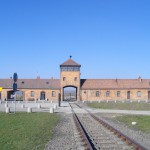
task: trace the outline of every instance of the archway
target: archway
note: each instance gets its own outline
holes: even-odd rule
[[[63,100],[66,101],[76,101],[77,99],[77,87],[71,86],[67,86],[63,87]]]
[[[43,90],[40,94],[40,100],[45,100],[45,92]]]

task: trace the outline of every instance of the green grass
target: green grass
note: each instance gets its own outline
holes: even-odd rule
[[[40,149],[44,149],[45,144],[47,143],[52,136],[52,129],[57,123],[59,119],[59,116],[55,114],[43,113],[22,113],[10,114],[0,113],[0,149],[3,150],[29,150]]]
[[[99,102],[95,102],[91,103],[87,103],[88,106],[93,108],[104,109],[112,109],[116,110],[114,109],[121,110],[150,110],[150,103],[140,102],[141,103],[135,102],[131,102],[133,103],[127,102],[124,103],[120,102],[116,102],[118,103],[112,102],[107,102],[109,103],[105,102],[103,102],[97,103]]]
[[[128,127],[136,130],[141,130],[141,131],[150,133],[150,116],[146,116],[138,115],[140,116],[134,115],[126,115],[124,116],[119,116],[114,119],[119,120],[117,121],[121,122],[125,123]],[[137,123],[136,125],[132,125],[132,122],[137,122]]]

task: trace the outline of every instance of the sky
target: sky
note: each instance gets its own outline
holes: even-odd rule
[[[0,60],[1,64],[0,68],[0,78],[10,78],[14,72],[17,72],[19,78],[35,78],[39,76],[42,78],[60,78],[60,70],[59,65],[68,60],[71,54],[72,59],[81,65],[81,78],[96,79],[113,79],[117,78],[120,79],[137,78],[140,76],[147,79],[150,78],[150,0],[0,0]]]

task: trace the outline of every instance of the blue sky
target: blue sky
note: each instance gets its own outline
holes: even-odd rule
[[[138,78],[139,74],[143,78],[150,78],[150,8],[150,0],[0,0],[0,59],[1,63],[0,78],[10,78],[14,72],[17,72],[19,78],[36,78],[37,75],[43,78],[52,78],[50,77],[59,78],[60,76],[60,72],[59,65],[68,59],[71,54],[73,59],[81,65],[81,78]]]

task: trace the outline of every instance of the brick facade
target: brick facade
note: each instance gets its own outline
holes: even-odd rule
[[[82,100],[95,100],[93,101],[102,100],[147,100],[149,99],[148,97],[148,93],[150,90],[150,89],[144,89],[146,90],[140,89],[130,89],[118,90],[109,89],[105,90],[81,90],[81,94]],[[127,92],[130,91],[130,98],[128,99],[127,96]],[[96,96],[96,92],[98,91],[99,92],[99,96]],[[107,95],[106,94],[107,90],[109,92],[109,96]],[[120,95],[117,95],[117,92],[120,92]]]
[[[61,94],[61,100],[63,100],[64,88],[67,87],[75,87],[76,89],[76,99],[79,100],[87,100],[91,101],[98,100],[150,100],[150,79],[143,79],[140,77],[137,79],[80,79],[80,69],[81,65],[78,64],[70,58],[70,59],[60,65],[60,79],[40,79],[39,77],[36,79],[18,79],[17,83],[18,85],[18,90],[23,92],[24,97],[23,95],[24,100],[35,100],[39,99],[58,100],[58,95]],[[13,79],[0,79],[0,85],[3,89],[0,93],[0,97],[2,100],[9,99],[12,92]]]

